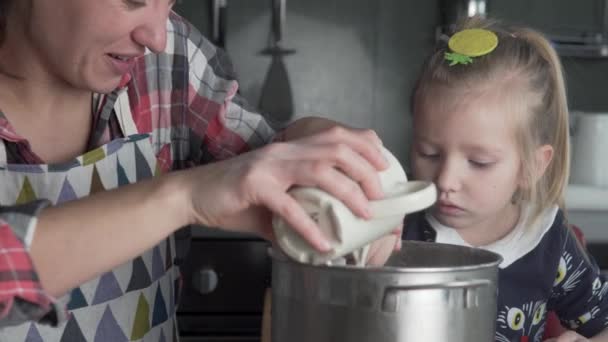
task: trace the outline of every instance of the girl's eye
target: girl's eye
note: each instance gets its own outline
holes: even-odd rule
[[[431,159],[439,157],[439,154],[437,153],[429,152],[419,151],[418,153],[420,157],[428,159]]]
[[[491,167],[489,166],[493,165],[493,162],[479,161],[473,160],[469,160],[469,162],[473,167],[481,169]]]

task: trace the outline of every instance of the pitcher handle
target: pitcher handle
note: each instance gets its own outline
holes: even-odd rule
[[[414,212],[420,211],[434,204],[437,199],[437,189],[433,182],[419,181],[410,181],[406,182],[396,183],[394,191],[385,198],[381,200],[370,201],[370,208],[373,218],[378,218],[401,215],[405,215]]]

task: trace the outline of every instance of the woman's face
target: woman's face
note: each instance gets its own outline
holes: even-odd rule
[[[30,0],[29,14],[25,21],[25,42],[31,44],[31,49],[38,58],[44,68],[56,77],[74,86],[99,92],[108,92],[116,88],[122,77],[132,67],[134,58],[142,56],[147,48],[155,52],[164,50],[166,43],[166,31],[167,19],[174,1],[173,0]]]

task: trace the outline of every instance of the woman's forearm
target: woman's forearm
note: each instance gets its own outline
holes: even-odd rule
[[[35,267],[44,289],[54,296],[59,296],[99,274],[107,271],[139,255],[159,242],[181,226],[188,224],[188,208],[181,193],[180,174],[176,174],[155,178],[114,190],[95,194],[86,198],[43,210],[39,217],[30,252]]]

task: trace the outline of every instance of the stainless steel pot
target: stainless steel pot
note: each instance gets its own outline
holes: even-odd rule
[[[395,253],[384,267],[372,268],[359,268],[352,266],[315,266],[295,262],[273,251],[272,300],[272,342],[452,342],[482,342],[493,341],[495,332],[498,265],[502,259],[498,254],[478,249],[435,243],[404,241],[402,251]]]

